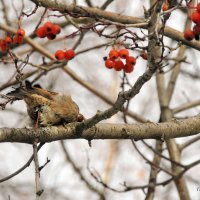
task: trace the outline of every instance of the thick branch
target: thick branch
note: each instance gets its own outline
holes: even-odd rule
[[[167,139],[194,135],[200,133],[200,115],[190,118],[182,120],[173,120],[169,122],[159,123],[144,123],[131,125],[123,124],[113,124],[101,123],[93,127],[86,130],[80,135],[76,131],[77,123],[71,123],[66,126],[41,128],[37,130],[38,132],[37,137],[33,129],[23,128],[19,129],[11,128],[0,128],[0,142],[10,142],[29,143],[33,143],[37,139],[38,142],[50,142],[58,140],[69,139],[76,139],[81,138],[89,140],[96,139],[132,139],[136,140],[145,139]]]

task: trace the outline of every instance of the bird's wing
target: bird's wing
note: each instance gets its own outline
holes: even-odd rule
[[[27,110],[29,115],[32,119],[36,121],[37,119],[38,113],[42,113],[43,112],[43,108],[44,106],[49,107],[50,103],[51,105],[51,100],[48,99],[40,95],[36,94],[28,93],[24,98],[25,103],[26,101],[27,106]]]
[[[54,98],[52,97],[56,95],[59,93],[49,91],[44,89],[38,84],[32,85],[29,81],[25,81],[26,89],[30,92],[34,94],[34,93],[42,96],[48,99],[52,100]]]

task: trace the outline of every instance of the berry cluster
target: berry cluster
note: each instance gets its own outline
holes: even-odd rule
[[[4,38],[0,40],[0,47],[2,52],[6,52],[9,48],[12,42],[12,38],[8,36],[5,36]]]
[[[57,60],[70,60],[74,58],[75,57],[75,53],[73,49],[69,49],[65,51],[61,50],[57,50],[55,53],[55,56]]]
[[[46,37],[50,40],[52,40],[56,38],[56,35],[60,33],[61,31],[61,29],[59,25],[54,24],[51,22],[46,22],[43,26],[39,27],[36,31],[36,35],[41,38],[45,38]]]
[[[51,22],[47,22],[42,25],[44,26],[39,27],[36,31],[36,35],[41,38],[45,38],[46,37],[50,40],[54,40],[56,37],[61,31],[61,29],[59,25],[54,24]],[[55,53],[55,57],[56,59],[61,61],[64,60],[70,60],[74,58],[75,57],[75,53],[73,49],[69,49],[65,51],[63,50],[57,50]]]
[[[110,50],[109,54],[109,58],[106,57],[105,60],[105,65],[108,69],[112,69],[112,68],[116,70],[117,71],[121,71],[122,69],[127,73],[131,73],[134,69],[134,67],[136,63],[136,58],[132,56],[129,56],[129,51],[126,49],[122,49],[118,51],[114,48]],[[122,61],[124,60],[125,62]]]
[[[25,34],[25,30],[21,28],[19,28],[15,34],[13,38],[9,36],[6,36],[2,39],[0,39],[0,49],[2,52],[6,52],[10,47],[10,46],[12,43],[16,45],[19,44],[23,43],[24,38]]]
[[[199,40],[200,34],[200,4],[199,2],[195,8],[196,8],[196,11],[193,12],[191,16],[191,20],[196,24],[194,25],[192,30],[186,30],[184,33],[184,37],[185,39],[190,41],[194,39],[195,37],[195,40]]]

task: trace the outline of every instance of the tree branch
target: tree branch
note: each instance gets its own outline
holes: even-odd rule
[[[116,22],[120,23],[125,26],[127,24],[140,24],[142,25],[138,27],[146,29],[148,28],[147,23],[145,26],[144,23],[148,21],[142,18],[134,17],[123,15],[117,13],[106,11],[96,8],[89,7],[79,6],[72,4],[68,4],[64,2],[60,3],[62,2],[57,3],[57,1],[39,0],[30,0],[36,4],[36,5],[41,6],[66,13],[72,13],[81,15],[83,17],[88,17],[95,18],[104,19],[108,20],[112,22]],[[200,50],[200,45],[198,41],[188,41],[184,39],[183,34],[183,33],[167,26],[166,26],[164,30],[164,35],[178,42],[182,42],[183,44],[191,47],[195,49]],[[161,26],[163,25],[159,25],[158,30]]]
[[[180,137],[184,137],[198,134],[200,131],[200,115],[182,120],[172,120],[168,122],[160,123],[151,123],[153,122],[130,125],[126,124],[115,124],[101,123],[86,130],[80,136],[77,132],[76,126],[81,123],[72,123],[65,126],[65,127],[61,126],[57,127],[55,126],[37,129],[38,132],[37,137],[33,129],[25,128],[0,128],[0,142],[9,142],[30,143],[32,144],[36,139],[40,142],[50,142],[58,140],[67,139],[78,139],[80,138],[89,140],[96,139],[132,139],[136,140],[145,139],[167,139]]]

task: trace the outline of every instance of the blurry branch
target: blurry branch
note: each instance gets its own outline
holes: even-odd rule
[[[90,47],[86,48],[82,50],[77,51],[76,54],[76,55],[87,52],[88,51],[89,51],[100,48],[107,46],[108,46],[112,43],[111,42],[107,42],[107,43],[100,44]]]
[[[181,172],[184,173],[188,170],[200,164],[200,159],[197,160],[187,165],[186,164],[186,168]]]
[[[89,7],[93,7],[91,0],[85,0],[85,1]]]
[[[70,69],[66,67],[62,69],[72,78],[72,79],[76,81],[91,92],[103,100],[110,105],[113,105],[114,103],[114,101],[110,100],[112,99],[108,97],[94,87],[86,81],[82,79],[77,75]],[[126,114],[136,120],[140,122],[147,122],[147,120],[143,117],[134,112],[128,111]]]
[[[143,185],[137,186],[132,186],[128,185],[125,181],[123,184],[120,185],[122,185],[124,189],[118,189],[111,187],[103,181],[103,180],[99,174],[96,170],[91,170],[88,163],[88,165],[87,168],[91,176],[99,183],[104,187],[109,190],[116,192],[121,193],[127,192],[133,190],[142,190],[144,193],[145,191],[143,190],[151,187],[153,186],[150,184]],[[200,160],[199,160],[192,162],[192,163],[185,166],[185,169],[182,170],[177,174],[173,176],[168,179],[161,182],[157,182],[156,180],[154,187],[161,186],[165,186],[169,184],[171,182],[175,180],[179,180],[186,172],[200,163]]]
[[[104,170],[103,174],[104,174],[103,178],[104,182],[108,184],[111,180],[112,174],[114,170],[116,163],[116,159],[119,154],[118,155],[119,149],[119,141],[117,140],[111,140],[109,143],[109,150],[107,152],[106,158],[104,166]],[[105,191],[105,188],[104,189]]]
[[[164,1],[158,1],[150,0],[150,5],[151,7],[148,14],[150,18],[148,30],[148,48],[147,50],[149,54],[148,57],[148,63],[150,68],[153,65],[158,65],[158,69],[159,68],[163,58],[162,53],[162,51],[160,50],[158,34],[158,26],[160,18],[159,17],[159,13],[161,9],[163,2]],[[152,162],[145,157],[139,150],[133,140],[131,140],[132,143],[136,150],[141,156],[143,159],[147,161],[150,165],[150,167],[149,184],[146,194],[145,200],[153,200],[155,195],[156,186],[157,178],[158,174],[161,170],[170,175],[174,175],[171,173],[164,169],[161,169],[160,165],[161,159],[161,157],[156,154],[154,154],[153,160]],[[161,152],[162,154],[162,148],[163,142],[160,140],[156,140],[156,144],[155,146],[156,150]],[[156,77],[160,75],[161,74],[157,74]],[[158,94],[159,100],[160,102],[160,97]],[[159,90],[159,88],[156,89]],[[164,27],[164,22],[163,25]]]
[[[49,59],[54,60],[55,60],[55,57],[51,54],[44,48],[40,45],[35,42],[34,40],[29,37],[25,36],[24,40],[37,51],[42,52],[42,54],[49,58]],[[0,29],[5,30],[3,31],[9,32],[14,34],[16,33],[16,29],[14,29],[11,27],[4,24],[1,24],[0,22]]]
[[[131,139],[132,144],[135,149],[144,160],[149,164],[150,164],[150,166],[157,169],[157,171],[156,175],[157,177],[157,173],[161,171],[162,171],[171,176],[173,176],[175,175],[171,172],[159,166],[160,164],[160,159],[158,159],[158,162],[154,162],[151,161],[145,156],[144,155],[138,148],[134,141],[132,140]],[[155,155],[154,157],[154,161],[155,161]],[[156,178],[155,176],[154,178]],[[151,185],[151,182],[150,183]]]
[[[0,86],[0,91],[5,89],[11,86],[18,84],[18,81],[16,80],[15,81],[9,82],[8,82]],[[21,77],[21,80],[24,80],[30,77],[38,72],[39,72],[39,70],[35,70],[31,72],[28,72]]]
[[[101,5],[100,9],[104,10],[115,0],[106,0],[102,6]]]
[[[184,75],[188,76],[189,78],[196,79],[200,79],[200,77],[199,73],[194,73],[193,71],[193,73],[186,70],[181,69],[181,73]]]
[[[33,155],[35,167],[35,177],[36,193],[36,200],[39,200],[44,190],[42,189],[40,177],[39,163],[38,158],[37,142],[34,141],[33,144]],[[36,133],[37,135],[37,132]]]
[[[94,192],[97,193],[98,197],[99,195],[101,200],[105,200],[104,193],[103,195],[102,191],[99,190],[95,187],[87,180],[85,176],[81,170],[75,163],[72,159],[63,141],[61,141],[61,146],[63,151],[65,155],[66,161],[69,162],[72,166],[74,170],[78,175],[83,182],[87,185],[88,189],[89,189]]]
[[[187,171],[196,166],[199,164],[200,164],[200,160],[199,160],[192,162],[192,163],[185,166],[185,169],[180,171],[179,173],[172,177],[166,180],[161,182],[158,182],[154,185],[157,186],[165,186],[171,182],[172,181],[176,180],[178,181]],[[149,187],[149,185],[140,186],[142,188],[138,188],[139,186],[131,186],[123,185],[126,187],[125,191],[136,190],[134,189],[139,189],[143,188],[142,189]]]
[[[8,180],[12,178],[20,173],[25,169],[30,166],[30,165],[34,158],[34,155],[32,155],[26,163],[20,168],[13,173],[8,176],[7,176],[4,178],[0,179],[0,183]],[[40,149],[44,144],[45,143],[40,143],[38,147],[37,146],[37,151],[41,150]]]
[[[114,192],[122,193],[132,190],[143,190],[144,193],[144,189],[148,187],[149,185],[136,186],[130,187],[130,188],[126,186],[126,182],[125,181],[122,185],[124,189],[118,189],[111,187],[105,182],[103,180],[99,173],[94,169],[91,169],[89,165],[90,165],[90,161],[88,157],[87,165],[87,169],[90,174],[94,179],[95,181],[104,187],[104,188]]]
[[[145,145],[146,146],[150,149],[156,154],[160,157],[165,159],[166,160],[175,164],[183,168],[184,168],[186,167],[182,164],[178,162],[174,161],[167,157],[161,154],[162,150],[161,150],[162,146],[158,147],[160,148],[155,148],[155,149],[146,142],[143,140],[142,141]],[[159,149],[160,151],[158,151]]]
[[[161,112],[161,120],[162,122],[169,121],[173,118],[173,114],[169,107],[174,90],[175,86],[180,70],[180,62],[174,69],[172,72],[169,83],[167,89],[165,86],[166,84],[164,75],[159,75],[158,73],[157,80],[157,86],[161,88],[158,91],[158,95],[160,96],[159,100]],[[179,166],[172,162],[171,163],[171,169],[174,175],[180,174],[180,179],[174,179],[174,182],[176,186],[178,194],[180,199],[185,200],[189,200],[190,198],[190,193],[189,195],[188,189],[185,178],[181,175],[187,169],[186,166],[184,170]],[[175,139],[166,140],[166,143],[170,158],[172,160],[176,161],[177,163],[181,163],[181,151],[180,153],[179,147]],[[183,56],[185,52],[185,47],[181,47],[178,52],[178,56],[183,57]],[[187,29],[191,27],[191,20],[187,19],[185,29]]]
[[[155,147],[155,152],[160,152],[160,154],[154,153],[154,158],[153,156],[152,164],[150,164],[151,169],[149,177],[149,187],[148,187],[146,195],[145,200],[153,200],[155,195],[156,187],[157,178],[160,171],[160,166],[159,168],[161,161],[162,149],[163,143],[162,141],[156,140]],[[133,140],[132,143],[134,144]]]
[[[192,108],[196,106],[199,106],[200,104],[200,100],[195,100],[197,101],[190,102],[183,104],[176,108],[172,109],[172,111],[175,115],[175,113],[180,113],[178,112],[184,111],[188,109]]]
[[[14,29],[10,29],[5,27],[10,27],[10,25],[8,24],[5,25],[3,25],[2,30],[6,31],[7,32],[13,33]],[[62,22],[57,24],[59,25],[59,26],[63,28],[70,25],[70,22]],[[84,23],[88,23],[91,21],[83,19],[82,19],[78,19],[74,21],[76,21],[76,23],[81,23],[79,24],[83,23],[86,24]],[[34,51],[34,47],[31,48],[26,50],[23,50],[23,51],[19,53],[21,55],[27,53],[31,51],[33,52]],[[32,34],[31,32],[29,36],[26,36],[26,38],[31,38],[32,40],[37,37],[35,33],[35,32],[34,30]],[[51,42],[51,43],[56,42],[64,39],[62,38],[58,38],[52,41]],[[44,46],[43,47],[48,44],[49,44],[49,41],[45,42],[40,46]],[[13,45],[9,48],[12,49],[13,49],[19,46]],[[36,25],[35,29],[40,25],[41,21],[41,19],[37,25]],[[44,14],[47,9],[45,9],[44,13],[41,17],[42,20]],[[0,57],[2,56],[0,53]]]
[[[107,42],[107,43],[100,44],[90,47],[82,49],[83,50],[76,51],[76,56],[83,53],[94,50],[100,48],[105,47],[111,45],[111,42]],[[34,49],[32,48],[28,48],[30,49],[23,50],[18,53],[16,53],[20,56],[21,56],[28,53],[29,52],[34,51]],[[52,40],[51,43],[56,42],[62,39],[58,38],[57,40],[56,38],[53,42]],[[49,44],[49,41],[42,44],[43,47]]]
[[[7,6],[4,1],[6,0],[1,0],[3,15],[3,17],[6,23],[6,24],[11,25],[10,21],[8,17],[8,6],[7,8],[8,4]]]
[[[185,149],[185,148],[193,144],[194,143],[199,141],[200,139],[200,135],[197,136],[189,140],[184,143],[179,145],[180,152],[181,151]]]
[[[78,139],[80,138],[89,140],[98,139],[132,139],[136,140],[145,139],[158,139],[163,140],[171,138],[183,137],[187,136],[196,135],[200,132],[200,116],[198,115],[187,119],[179,120],[172,120],[168,122],[160,123],[144,123],[131,125],[127,124],[115,124],[101,123],[94,126],[93,127],[83,131],[81,135],[78,131],[77,127],[79,124],[83,124],[87,122],[87,120],[81,123],[73,123],[63,126],[55,126],[43,128],[40,128],[39,127],[37,137],[34,129],[22,128],[0,128],[0,142],[11,142],[28,143],[32,144],[35,139],[38,139],[38,142],[50,142],[58,140],[69,139]]]
[[[63,62],[60,63],[52,64],[51,67],[48,68],[48,70],[43,71],[45,70],[40,70],[37,75],[37,77],[36,75],[32,82],[33,83],[40,79],[41,77],[45,75],[49,72],[56,69],[64,67],[64,66],[66,62],[62,63]]]
[[[13,53],[18,61],[19,62],[22,64],[22,63],[26,65],[29,65],[35,68],[38,68],[39,69],[48,71],[48,67],[44,65],[38,65],[28,61],[20,58],[18,53],[16,54],[15,55],[12,51],[12,55]],[[13,64],[13,60],[4,60],[2,61],[6,64]],[[14,78],[14,75],[13,76]]]
[[[75,28],[79,30],[80,28],[78,24],[73,20],[74,19],[67,15],[65,16],[63,17],[65,17],[68,22],[69,20],[69,23],[75,27]]]
[[[120,193],[124,193],[132,190],[142,190],[144,193],[144,189],[148,188],[149,186],[149,185],[133,186],[127,186],[125,181],[122,185],[122,187],[125,189],[118,189],[111,187],[106,183],[103,180],[99,173],[95,170],[90,169],[89,166],[87,168],[90,174],[94,179],[97,182],[103,186],[104,188],[114,192]]]
[[[81,6],[77,6],[73,4],[67,4],[64,2],[57,3],[56,1],[42,0],[30,0],[39,6],[42,6],[47,8],[51,8],[51,9],[60,11],[64,13],[70,13],[80,15],[80,17],[85,17],[92,18],[109,20],[111,22],[115,22],[120,23],[124,27],[128,24],[141,24],[140,28],[144,28],[146,29],[148,28],[147,24],[145,25],[142,23],[147,22],[145,19],[130,16],[120,15],[117,13],[105,11],[97,8],[87,7]],[[164,30],[164,35],[170,38],[179,42],[181,41],[182,43],[195,49],[200,50],[200,45],[198,41],[188,41],[184,39],[183,34],[183,33],[172,28],[166,26]],[[163,25],[159,25],[158,28],[159,28]]]
[[[26,197],[24,197],[28,200],[28,199],[32,199],[33,200],[33,192],[34,184],[31,182],[27,180],[22,181],[18,181],[9,183],[5,183],[1,185],[1,193],[0,195],[1,199],[8,200],[12,200],[14,199],[9,196],[14,196],[18,199],[22,199],[22,195],[23,197],[25,193],[24,192],[25,190],[30,192],[26,192]],[[60,191],[61,189],[65,189],[67,187],[64,185],[56,185],[58,186],[53,185],[46,188],[45,187],[45,192],[43,200],[44,199],[51,199],[51,200],[55,198],[59,200],[71,200],[73,199],[69,198]],[[12,191],[12,195],[7,195],[11,192],[8,191]]]
[[[63,62],[59,63],[56,63],[56,65],[54,61],[50,62],[49,64],[45,65],[41,64],[43,65],[36,65],[34,66],[39,68],[40,69],[36,70],[31,71],[33,72],[28,72],[22,75],[21,78],[22,81],[34,75],[39,74],[35,77],[34,81],[35,81],[41,77],[41,76],[45,75],[49,72],[55,69],[61,68],[65,66],[66,64],[66,62],[62,63]],[[0,87],[0,91],[5,89],[11,86],[13,86],[19,83],[18,82],[17,80],[11,82],[10,80],[8,81],[1,86]],[[44,70],[40,70],[41,67]]]
[[[170,76],[170,79],[166,90],[167,96],[166,94],[167,98],[167,102],[169,103],[172,97],[176,83],[176,81],[178,77],[180,71],[181,63],[182,62],[177,62],[179,63],[175,63],[174,67],[173,65],[173,70]],[[182,58],[184,56],[186,48],[186,46],[181,46],[179,49],[177,57],[180,58]]]
[[[35,36],[36,38],[36,33],[35,35],[36,31],[42,22],[42,21],[47,13],[47,10],[49,9],[45,8],[42,15],[41,16],[39,21],[35,27],[34,32],[33,30],[33,35],[29,35],[29,37],[33,39]],[[36,4],[36,9],[38,7]]]

